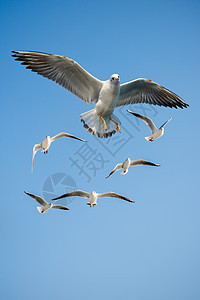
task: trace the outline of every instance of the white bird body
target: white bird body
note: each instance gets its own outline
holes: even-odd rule
[[[147,117],[137,113],[135,113],[129,110],[127,110],[129,113],[144,121],[149,127],[152,133],[152,135],[144,138],[148,141],[154,141],[154,140],[159,138],[159,137],[163,136],[164,132],[164,126],[173,118],[171,118],[164,123],[160,128],[157,128],[154,123],[151,119]]]
[[[68,210],[70,209],[62,205],[55,205],[52,203],[47,203],[43,198],[36,195],[25,192],[23,192],[32,198],[42,206],[37,207],[37,209],[39,212],[40,213],[47,213],[49,209],[55,209]]]
[[[90,193],[82,191],[83,190],[76,190],[62,195],[51,200],[56,200],[61,199],[67,197],[71,197],[76,196],[86,198],[87,198],[90,200],[86,203],[91,207],[97,205],[97,202],[98,198],[109,197],[117,198],[133,203],[136,201],[130,200],[130,199],[123,196],[119,194],[112,192],[101,193],[97,193],[94,191]]]
[[[121,175],[125,175],[127,173],[130,166],[131,162],[130,158],[127,158],[122,165],[123,171],[122,169]]]
[[[159,138],[160,137],[164,134],[164,128],[162,127],[163,128],[156,129],[152,135],[144,138],[147,140],[148,141],[152,141]]]
[[[51,203],[49,203],[41,207],[37,207],[37,210],[41,213],[47,213],[49,209],[53,207],[53,204]]]
[[[120,85],[119,74],[113,74],[109,80],[103,81],[96,78],[89,73],[76,62],[68,57],[33,51],[12,51],[13,55],[12,55],[16,60],[21,61],[23,65],[27,65],[27,68],[57,83],[74,94],[88,104],[93,103],[95,104],[95,108],[80,115],[85,128],[93,135],[97,134],[100,138],[104,137],[106,138],[111,136],[117,131],[121,132],[119,126],[120,122],[113,113],[114,109],[120,106],[138,103],[148,103],[150,104],[174,108],[180,107],[181,108],[189,106],[184,100],[174,93],[149,79],[139,78]]]
[[[113,112],[116,106],[120,91],[120,82],[119,75],[117,74],[113,74],[110,79],[104,82],[102,87],[100,91],[98,100],[95,106],[95,111],[99,116],[102,112],[102,116],[104,117],[107,117],[111,115]],[[112,79],[113,77],[114,79],[114,80]]]
[[[79,140],[85,142],[87,142],[86,141],[75,136],[64,132],[62,132],[57,134],[51,138],[50,136],[46,136],[46,137],[41,143],[37,144],[35,144],[33,148],[32,161],[32,171],[33,173],[34,159],[35,155],[40,148],[41,150],[41,152],[48,153],[48,149],[50,148],[51,143],[57,139],[61,138],[62,137],[66,137]]]
[[[93,207],[97,204],[98,194],[94,191],[92,192],[91,193],[89,197],[89,201],[86,203],[91,206],[90,207],[94,206]]]
[[[136,160],[132,160],[129,158],[128,158],[122,163],[120,163],[115,166],[115,167],[106,178],[110,177],[112,174],[121,169],[123,169],[121,173],[121,175],[123,175],[127,174],[128,170],[130,166],[143,165],[155,166],[159,166],[161,165],[157,164],[144,160],[140,159]]]
[[[41,150],[42,148],[41,152],[44,152],[48,150],[51,144],[51,140],[50,136],[46,136],[46,137],[41,143]]]

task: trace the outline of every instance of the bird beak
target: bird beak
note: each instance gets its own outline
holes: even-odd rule
[[[119,78],[116,78],[116,80],[119,80]]]

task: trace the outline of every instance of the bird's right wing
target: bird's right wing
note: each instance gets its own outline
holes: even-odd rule
[[[106,178],[110,177],[113,173],[121,169],[122,169],[122,167],[123,163],[119,164],[116,165],[116,166],[108,176],[106,176]]]
[[[147,117],[137,113],[135,113],[129,110],[127,110],[128,112],[132,114],[138,118],[139,118],[145,122],[149,127],[152,133],[154,133],[156,129],[157,129],[155,125],[151,119]]]
[[[73,135],[63,132],[57,134],[51,138],[51,141],[55,141],[57,139],[62,137],[66,137],[79,140],[85,142],[86,142],[86,141]]]
[[[44,206],[48,204],[43,198],[32,194],[28,193],[24,191],[24,193],[31,197],[41,205]]]
[[[163,128],[170,120],[171,122],[172,117],[164,123],[159,129]]]
[[[157,164],[147,161],[139,159],[140,160],[132,160],[130,164],[130,166],[141,165],[157,166],[161,166],[158,164]]]
[[[123,196],[119,194],[112,192],[108,192],[104,193],[98,194],[98,198],[107,197],[112,197],[117,198],[128,201],[129,202],[135,203],[135,201],[131,200],[130,199]]]
[[[79,190],[75,190],[77,191],[73,191],[62,195],[58,197],[52,199],[52,200],[56,200],[68,197],[77,196],[85,198],[89,198],[90,194],[86,192]]]
[[[76,62],[68,57],[45,53],[32,51],[12,51],[13,55],[18,61],[22,61],[22,65],[27,65],[26,69],[30,69],[38,74],[48,78],[57,83],[74,94],[88,104],[92,102],[96,103],[101,89],[103,85],[103,81],[99,80],[90,74],[84,69]]]
[[[38,144],[35,144],[33,148],[32,163],[32,171],[33,173],[34,159],[35,155],[38,150],[42,148],[42,143]]]

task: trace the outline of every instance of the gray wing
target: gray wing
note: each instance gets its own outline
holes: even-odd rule
[[[52,199],[52,200],[56,200],[61,199],[67,197],[77,196],[85,198],[89,198],[90,196],[90,194],[86,192],[79,190],[75,190],[77,191],[73,191],[62,195],[58,197]]]
[[[51,141],[54,141],[59,138],[66,137],[79,140],[85,142],[86,142],[86,141],[75,136],[64,132],[62,132],[57,134],[51,138]]]
[[[181,108],[189,106],[184,100],[177,95],[171,91],[152,81],[147,79],[140,78],[120,85],[120,94],[118,100],[117,106],[139,103],[145,103],[162,106],[174,108],[180,107]]]
[[[70,209],[66,207],[61,205],[53,205],[52,208],[55,209],[69,210]]]
[[[103,82],[94,77],[81,67],[78,63],[67,57],[45,53],[32,51],[12,51],[13,55],[18,61],[22,61],[22,65],[27,65],[26,69],[30,69],[34,72],[54,81],[60,85],[74,94],[88,104],[92,102],[96,103],[98,98],[99,92],[103,86]]]
[[[42,148],[41,143],[39,144],[35,144],[33,148],[32,161],[32,171],[33,173],[34,159],[35,155],[38,150]]]
[[[48,204],[43,198],[32,194],[28,193],[24,191],[24,193],[31,197],[41,205],[44,206]]]
[[[144,121],[149,127],[152,133],[154,133],[157,129],[155,125],[151,119],[147,117],[137,113],[135,113],[129,110],[127,110],[128,112]]]
[[[122,169],[122,167],[123,163],[119,164],[116,165],[116,166],[108,176],[105,177],[107,178],[113,174],[115,172],[121,169]]]
[[[130,164],[131,166],[140,165],[144,165],[155,166],[159,166],[161,165],[157,164],[147,161],[139,159],[140,160],[132,160]]]
[[[117,198],[128,201],[129,202],[135,203],[135,201],[131,200],[130,199],[123,196],[119,194],[112,192],[108,192],[104,193],[98,194],[98,198],[107,197],[112,197]]]
[[[159,129],[163,128],[170,120],[171,122],[172,117],[164,123]]]

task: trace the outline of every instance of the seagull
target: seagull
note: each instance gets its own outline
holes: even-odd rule
[[[157,164],[147,161],[139,159],[140,160],[132,160],[129,158],[127,158],[123,163],[117,164],[113,170],[106,178],[110,177],[112,174],[121,169],[123,169],[121,173],[121,175],[124,175],[128,173],[128,170],[130,166],[141,165],[157,166],[161,166],[158,164]]]
[[[129,199],[119,194],[113,192],[101,193],[99,194],[94,191],[90,193],[85,192],[81,190],[76,190],[62,195],[51,200],[56,200],[67,197],[76,196],[82,197],[85,198],[89,198],[89,201],[86,203],[91,207],[97,205],[97,200],[98,198],[107,197],[112,197],[117,198],[128,201],[128,202],[135,203],[135,201]]]
[[[37,207],[37,210],[41,213],[47,213],[48,210],[52,208],[55,209],[69,210],[70,209],[66,207],[61,205],[55,205],[51,203],[47,203],[43,198],[26,192],[24,190],[24,193],[31,197],[41,205],[43,207]]]
[[[126,110],[130,113],[144,121],[149,127],[152,133],[152,135],[144,138],[148,141],[154,141],[154,140],[159,138],[160,137],[164,134],[164,127],[172,118],[172,117],[168,120],[158,129],[155,125],[151,119],[145,116],[141,115],[137,113],[135,113],[129,110]]]
[[[83,126],[93,135],[97,134],[98,138],[106,138],[111,136],[117,132],[115,131],[121,132],[120,127],[120,121],[113,113],[116,107],[138,103],[147,103],[166,107],[183,108],[189,106],[184,100],[174,93],[149,79],[141,78],[128,82],[120,84],[120,78],[118,74],[113,74],[108,80],[104,81],[97,79],[89,73],[76,62],[68,57],[33,51],[12,51],[13,55],[17,61],[21,61],[22,65],[26,65],[26,68],[31,70],[36,73],[54,81],[77,96],[87,104],[93,103],[95,105],[94,109],[81,114],[81,121],[83,122]]]
[[[57,134],[51,138],[50,136],[46,136],[46,137],[41,143],[37,144],[35,144],[33,148],[32,163],[32,171],[33,173],[34,158],[36,153],[39,149],[43,149],[40,151],[45,153],[44,154],[48,153],[48,150],[52,142],[59,138],[64,137],[68,137],[74,139],[80,140],[81,141],[86,142],[86,141],[75,136],[64,132],[62,132]]]

